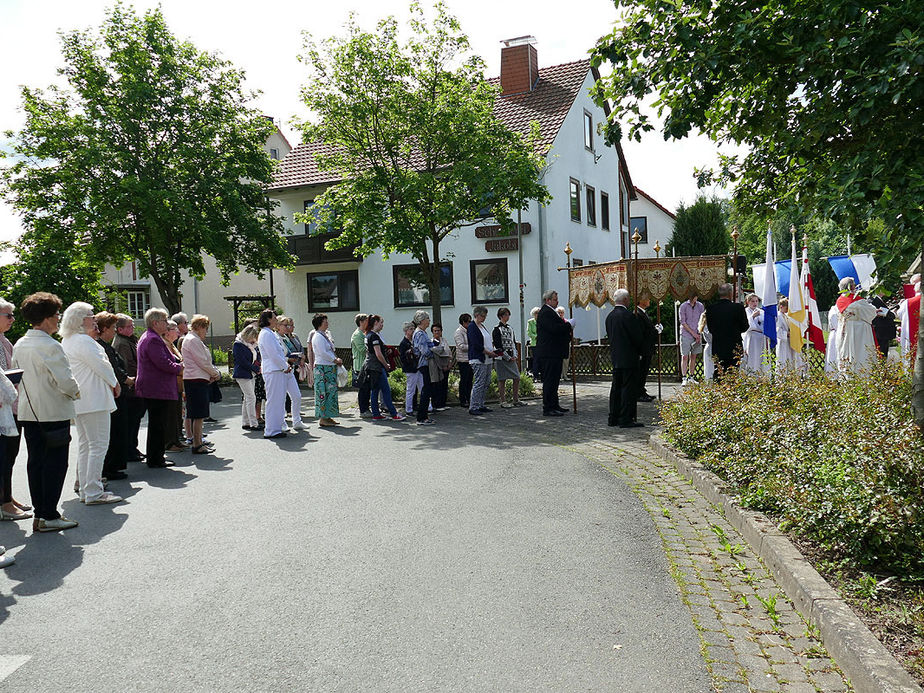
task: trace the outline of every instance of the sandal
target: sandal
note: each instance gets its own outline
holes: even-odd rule
[[[192,454],[209,454],[213,452],[213,448],[206,444],[203,444],[192,448]]]

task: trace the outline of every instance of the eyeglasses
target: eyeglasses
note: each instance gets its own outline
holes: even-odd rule
[[[0,317],[5,317],[10,319],[14,319],[14,314],[12,313],[0,313]]]

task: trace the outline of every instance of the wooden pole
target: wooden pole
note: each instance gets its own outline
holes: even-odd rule
[[[569,361],[571,369],[571,377],[573,401],[573,413],[577,415],[576,382],[576,370],[574,356],[574,338],[572,333],[569,343]],[[566,242],[565,252],[567,259],[569,298],[569,318],[573,318],[573,306],[571,298],[571,293],[570,272],[572,268],[571,263],[571,255],[573,251],[570,247],[570,242]]]

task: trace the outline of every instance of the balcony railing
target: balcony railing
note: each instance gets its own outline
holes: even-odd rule
[[[287,238],[288,251],[297,257],[296,265],[307,265],[333,262],[354,261],[362,261],[354,255],[355,245],[335,250],[327,250],[324,246],[326,242],[338,235],[334,234],[305,235],[291,236]]]

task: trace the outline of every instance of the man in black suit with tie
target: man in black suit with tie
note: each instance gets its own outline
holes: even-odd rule
[[[606,329],[609,340],[613,372],[609,403],[609,412],[608,425],[624,428],[639,427],[645,425],[636,421],[640,362],[645,342],[641,320],[628,309],[629,293],[624,289],[619,289],[613,297],[614,307],[606,319]]]
[[[544,304],[536,316],[537,342],[534,354],[541,376],[543,387],[543,416],[561,416],[569,410],[560,407],[558,391],[562,373],[563,360],[569,357],[569,348],[572,336],[572,324],[560,317],[556,311],[558,304],[558,293],[553,290],[547,290],[542,296]]]
[[[726,283],[719,286],[718,291],[718,301],[707,307],[705,312],[707,328],[712,335],[712,349],[714,357],[718,362],[715,372],[715,379],[719,380],[723,371],[738,367],[740,357],[743,352],[742,335],[748,329],[749,324],[744,306],[740,303],[732,302],[733,288],[731,284]]]
[[[660,324],[656,326],[646,312],[650,304],[650,297],[646,294],[642,294],[638,299],[636,314],[640,321],[644,338],[643,347],[640,358],[639,377],[637,392],[637,398],[639,402],[652,402],[655,397],[647,393],[646,384],[656,346],[659,332],[663,328]]]

